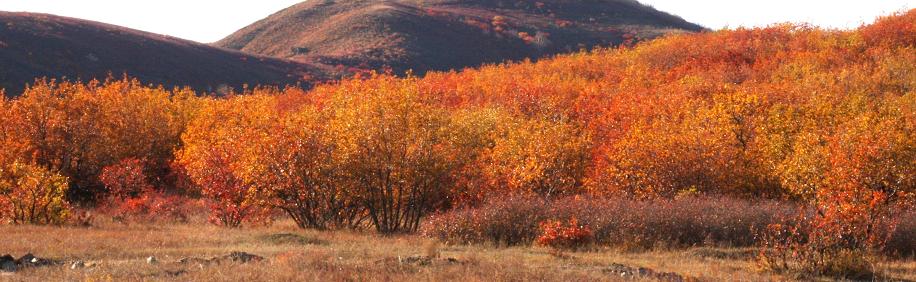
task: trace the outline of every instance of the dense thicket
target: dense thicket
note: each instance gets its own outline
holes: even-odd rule
[[[819,214],[862,222],[870,227],[886,216],[892,205],[910,205],[916,182],[916,11],[909,11],[851,31],[824,30],[807,26],[789,25],[672,36],[631,47],[565,55],[549,60],[489,66],[480,69],[403,78],[382,75],[351,79],[305,91],[297,89],[259,89],[226,98],[197,98],[189,91],[148,87],[127,79],[82,85],[38,80],[22,97],[0,103],[0,193],[1,215],[11,219],[11,200],[23,190],[60,190],[43,184],[18,185],[15,178],[69,179],[68,199],[79,204],[109,197],[115,184],[134,179],[100,178],[104,171],[128,171],[124,177],[135,177],[139,170],[144,181],[159,192],[198,195],[211,200],[214,221],[229,226],[265,219],[273,208],[287,212],[301,227],[326,228],[369,224],[381,232],[414,231],[428,213],[461,205],[477,205],[492,194],[529,193],[547,198],[579,194],[649,198],[707,194],[790,199],[818,206]],[[118,169],[126,164],[136,167],[140,162],[142,169]]]

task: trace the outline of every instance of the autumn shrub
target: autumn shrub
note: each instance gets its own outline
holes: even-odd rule
[[[422,219],[428,214],[443,206],[454,192],[453,179],[466,160],[461,146],[456,146],[449,133],[452,127],[451,116],[444,108],[430,104],[420,96],[410,79],[379,78],[366,82],[355,81],[334,92],[330,100],[333,118],[329,125],[335,137],[336,157],[341,160],[341,169],[344,176],[338,184],[350,187],[350,192],[366,211],[373,227],[380,233],[414,232],[418,229]]]
[[[764,267],[774,271],[791,273],[801,276],[828,276],[847,279],[872,279],[877,273],[873,267],[881,254],[885,251],[886,243],[893,237],[898,223],[902,217],[895,214],[895,207],[887,204],[891,202],[887,196],[879,192],[857,194],[850,191],[831,191],[820,194],[817,202],[813,203],[791,223],[774,223],[759,232],[760,264]],[[854,197],[864,201],[851,200],[846,197]],[[914,243],[912,239],[904,239]]]
[[[155,188],[150,184],[144,171],[145,165],[142,160],[134,159],[125,159],[118,163],[103,168],[99,177],[107,190],[108,197],[114,198],[115,200],[136,197],[145,192]]]
[[[270,184],[266,189],[271,204],[291,217],[300,228],[328,229],[333,228],[357,228],[365,221],[365,210],[357,198],[341,180],[344,173],[339,161],[334,158],[335,148],[327,126],[328,114],[311,107],[303,107],[287,114],[278,122],[268,140],[262,143],[269,146],[259,145],[258,163],[263,164],[262,177],[258,178]]]
[[[184,147],[176,153],[177,163],[183,167],[190,179],[199,189],[199,194],[210,202],[210,221],[215,224],[230,227],[239,227],[244,223],[261,224],[269,222],[271,205],[267,197],[267,188],[271,183],[262,178],[263,174],[260,169],[264,165],[256,161],[262,152],[254,144],[270,145],[260,142],[262,136],[270,136],[265,132],[276,115],[271,109],[273,100],[265,95],[253,95],[218,101],[213,101],[201,107],[197,118],[191,122],[183,136]]]
[[[753,229],[762,228],[779,219],[794,214],[796,209],[793,204],[774,201],[754,201],[725,197],[690,197],[672,200],[661,199],[640,201],[620,198],[569,197],[548,201],[541,198],[516,196],[498,199],[494,198],[479,207],[459,209],[438,214],[428,219],[421,231],[423,235],[436,238],[451,243],[463,243],[530,244],[542,234],[540,223],[547,221],[565,224],[572,220],[590,229],[591,240],[598,245],[640,250],[656,248],[678,248],[703,245],[724,246],[751,246],[755,243]]]
[[[828,220],[816,217],[797,220],[794,224],[771,224],[758,234],[758,239],[761,250],[759,254],[759,264],[766,269],[806,277],[829,276],[851,279],[871,279],[875,274],[873,267],[877,253],[873,246],[850,244],[850,236],[856,236],[838,229],[847,224]]]
[[[55,172],[37,165],[20,163],[16,162],[4,169],[0,168],[0,208],[4,209],[0,214],[4,216],[4,219],[16,224],[60,224],[65,223],[70,213],[70,206],[65,198],[69,183],[66,178]]]
[[[548,218],[548,206],[546,201],[538,197],[522,195],[490,196],[482,206],[475,208],[462,208],[434,215],[425,220],[420,232],[424,236],[436,238],[451,244],[488,243],[497,245],[508,246],[530,243],[540,235],[540,228],[539,224]]]
[[[167,90],[143,85],[138,80],[124,79],[120,80],[110,79],[104,82],[93,81],[88,83],[60,82],[52,80],[40,80],[32,85],[19,97],[9,103],[10,117],[7,121],[9,128],[4,134],[13,139],[19,159],[32,160],[41,166],[53,167],[70,180],[71,188],[68,192],[68,199],[84,204],[93,204],[106,192],[99,177],[103,168],[116,164],[125,159],[145,159],[150,165],[151,180],[166,180],[166,166],[173,158],[173,152],[180,142],[180,137],[197,104],[193,92],[188,90]]]
[[[571,197],[554,202],[552,213],[558,218],[575,218],[594,229],[596,244],[621,247],[629,249],[676,248],[705,245],[726,246],[749,246],[755,242],[751,230],[764,226],[785,215],[794,211],[792,204],[772,201],[752,201],[727,197],[687,197],[673,200],[659,199],[640,201],[622,199],[582,198]]]
[[[588,164],[588,154],[591,143],[588,135],[571,124],[536,118],[532,119],[514,118],[506,127],[504,135],[494,139],[492,146],[484,157],[483,168],[490,182],[490,189],[495,191],[505,189],[510,193],[534,193],[545,196],[572,195],[582,192]]]
[[[147,165],[144,161],[135,159],[125,159],[119,163],[103,168],[100,175],[100,179],[107,191],[107,195],[97,210],[110,215],[117,220],[135,222],[188,222],[193,213],[198,212],[196,206],[199,202],[181,194],[179,190],[168,191],[155,187],[151,184],[146,173]]]
[[[226,160],[220,155],[210,155],[206,161],[210,168],[209,172],[201,176],[199,184],[201,188],[201,194],[209,200],[210,212],[210,222],[214,224],[229,227],[240,227],[243,223],[262,224],[269,222],[270,218],[270,205],[264,197],[263,192],[258,185],[229,170]]]
[[[589,226],[580,223],[574,217],[567,222],[569,223],[555,220],[548,220],[540,223],[541,234],[537,237],[535,241],[537,245],[546,246],[558,249],[577,249],[585,247],[593,242],[594,238],[594,234]]]
[[[201,201],[193,199],[183,195],[175,195],[153,190],[147,190],[134,197],[125,198],[118,201],[111,202],[103,211],[118,221],[143,223],[172,222],[187,223],[197,214],[204,212],[206,206],[202,205]]]

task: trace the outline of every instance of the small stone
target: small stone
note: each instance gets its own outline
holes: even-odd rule
[[[77,269],[85,268],[86,266],[85,262],[81,261],[77,261],[72,264],[71,264],[70,268],[74,270]]]
[[[5,262],[0,263],[0,272],[15,272],[18,270],[18,266],[12,261],[3,261]]]
[[[156,264],[158,263],[158,259],[154,256],[151,256],[147,258],[146,261],[148,264]]]
[[[22,264],[33,263],[34,260],[38,260],[37,259],[33,254],[29,253],[19,258],[19,264]]]
[[[245,263],[253,261],[261,261],[265,258],[255,255],[243,252],[231,252],[231,253],[223,258],[228,259],[232,261],[237,262]]]

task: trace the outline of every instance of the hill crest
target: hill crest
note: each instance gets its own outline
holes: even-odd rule
[[[705,28],[631,0],[585,0],[581,1],[559,0],[526,1],[491,0],[311,0],[291,6],[234,33],[213,45],[251,53],[324,65],[336,71],[391,68],[397,73],[411,69],[420,74],[432,70],[459,69],[508,60],[532,59],[599,46],[612,46],[642,39],[648,39],[672,32],[697,32]]]

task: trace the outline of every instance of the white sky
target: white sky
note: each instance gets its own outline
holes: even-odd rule
[[[247,25],[272,13],[301,1],[296,0],[83,0],[0,0],[0,11],[25,11],[47,13],[92,20],[204,42],[216,41]],[[641,2],[710,28],[765,26],[773,23],[788,22],[805,22],[824,27],[837,28],[854,28],[862,24],[871,22],[878,16],[898,11],[916,8],[916,0],[641,0]]]

